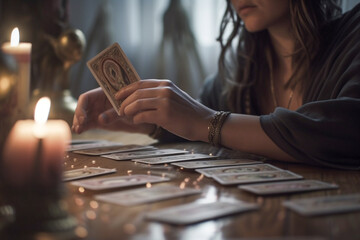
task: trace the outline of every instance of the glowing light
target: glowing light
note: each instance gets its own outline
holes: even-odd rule
[[[88,210],[87,212],[86,210],[86,217],[90,220],[95,220],[97,215],[96,216],[96,212],[92,210]]]
[[[13,29],[11,35],[11,37],[10,46],[15,47],[19,45],[20,39],[19,29],[17,27]]]
[[[43,97],[41,98],[40,98],[36,105],[34,118],[36,123],[39,124],[45,124],[48,118],[49,113],[50,109],[51,103],[50,99],[47,97]]]
[[[78,190],[80,193],[84,193],[85,191],[86,190],[82,187],[79,187]]]
[[[92,160],[92,164],[96,164],[96,161],[94,160]]]
[[[204,178],[204,175],[202,173],[197,179],[198,183],[199,182]]]
[[[78,197],[76,197],[75,200],[75,204],[78,206],[83,206],[84,204],[84,200]]]
[[[91,208],[96,209],[100,206],[99,205],[97,201],[92,200],[91,202],[90,200],[90,204],[89,204]]]
[[[152,186],[150,182],[146,183],[146,188],[151,188]]]
[[[84,238],[87,237],[88,233],[87,229],[81,226],[77,226],[79,227],[76,227],[75,231],[74,231],[76,236],[80,238]]]
[[[185,182],[181,182],[180,186],[179,187],[180,189],[184,189],[186,185],[186,183]]]
[[[132,174],[132,170],[127,170],[127,174],[130,175]]]

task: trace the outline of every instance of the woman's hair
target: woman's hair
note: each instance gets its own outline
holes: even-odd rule
[[[257,101],[251,97],[255,86],[260,86],[264,89],[269,89],[269,78],[273,77],[272,73],[277,64],[274,50],[272,46],[268,32],[265,30],[259,32],[251,33],[246,30],[242,21],[238,16],[232,6],[230,0],[227,0],[227,7],[220,26],[220,33],[218,40],[221,46],[221,51],[219,59],[219,71],[220,77],[226,82],[223,94],[226,94],[229,108],[235,112],[243,112],[250,113],[250,101]],[[295,45],[294,52],[291,54],[292,58],[293,73],[285,87],[293,89],[296,87],[303,91],[310,83],[311,79],[307,76],[311,62],[317,54],[322,40],[321,32],[320,31],[322,26],[331,19],[341,14],[341,9],[339,6],[341,0],[289,0],[289,9],[291,21],[291,28],[295,41]],[[227,54],[232,48],[233,40],[238,39],[238,43],[236,53],[236,70],[226,62]],[[226,40],[224,40],[228,25],[234,25]],[[230,77],[229,73],[235,71],[235,77]]]

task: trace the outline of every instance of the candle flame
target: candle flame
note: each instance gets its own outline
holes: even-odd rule
[[[16,26],[16,28],[14,28],[11,34],[11,37],[10,46],[17,46],[19,45],[20,37],[19,30]]]
[[[41,124],[45,124],[48,118],[49,113],[50,109],[51,102],[49,98],[47,97],[42,97],[37,103],[36,105],[34,117],[36,123]]]

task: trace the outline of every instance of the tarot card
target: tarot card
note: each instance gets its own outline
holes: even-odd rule
[[[125,153],[117,153],[106,155],[100,155],[103,157],[119,161],[126,160],[136,159],[154,157],[170,155],[175,155],[188,153],[189,152],[185,150],[169,149],[156,149],[158,150],[141,151]]]
[[[312,191],[320,190],[324,190],[337,189],[338,187],[337,185],[315,180],[301,180],[299,181],[291,181],[281,182],[269,183],[259,184],[243,185],[238,187],[241,189],[259,195],[270,195],[274,194],[293,193]]]
[[[105,141],[100,141],[93,143],[88,143],[80,144],[70,145],[67,147],[67,151],[75,151],[88,149],[92,149],[108,147],[113,146],[123,146],[123,144],[117,142],[113,142],[107,141],[103,140]]]
[[[173,186],[167,185],[165,186],[156,186],[149,188],[143,188],[112,193],[102,194],[95,196],[95,199],[125,206],[130,206],[148,203],[152,202],[165,200],[180,197],[187,196],[196,194],[200,194],[202,191],[197,189],[189,188],[180,189],[178,186]]]
[[[205,168],[221,166],[231,166],[242,165],[259,164],[263,162],[247,159],[218,159],[216,160],[206,160],[198,161],[180,162],[172,163],[172,165],[185,168],[188,169],[194,169]]]
[[[289,171],[273,171],[271,172],[249,173],[236,174],[228,175],[214,175],[213,178],[214,179],[218,182],[223,185],[228,185],[239,184],[252,183],[263,182],[280,181],[289,180],[302,179],[302,176],[296,174]]]
[[[201,203],[191,203],[183,205],[167,208],[155,211],[146,214],[146,218],[152,220],[164,222],[177,225],[185,225],[226,216],[238,213],[257,209],[258,207],[256,204],[243,202],[223,202]]]
[[[172,156],[156,157],[147,158],[143,159],[136,159],[132,161],[148,164],[160,164],[176,162],[181,161],[185,161],[197,159],[209,159],[218,157],[216,156],[212,156],[204,154],[199,154],[193,153],[195,154],[184,154]]]
[[[74,139],[69,141],[68,140],[68,145],[86,144],[91,143],[101,142],[105,140],[100,140],[92,139],[94,140],[88,139]]]
[[[121,101],[115,99],[115,95],[121,88],[132,83],[141,80],[135,69],[123,51],[118,43],[114,43],[87,62],[87,65],[93,75],[105,93],[115,110],[119,115],[119,109],[121,105]]]
[[[94,190],[102,190],[116,188],[133,186],[140,185],[148,183],[152,183],[169,181],[171,179],[164,177],[147,175],[143,175],[139,174],[139,175],[124,176],[110,177],[108,178],[94,179],[85,180],[72,182],[73,185],[83,187],[87,189]]]
[[[226,167],[209,168],[203,169],[196,169],[196,171],[203,174],[208,177],[212,177],[214,175],[228,175],[232,174],[249,173],[263,172],[274,171],[279,171],[283,170],[272,165],[268,164],[257,164],[255,165],[236,166]]]
[[[313,216],[331,214],[351,212],[358,211],[360,210],[360,194],[353,194],[349,195],[342,195],[321,197],[302,199],[292,200],[283,202],[283,206],[284,206],[302,215],[309,216]]]
[[[112,173],[116,172],[116,169],[99,168],[95,167],[87,167],[89,168],[84,168],[66,171],[64,171],[63,177],[63,181],[70,181],[83,178],[87,178],[95,176],[103,175]]]
[[[155,147],[151,146],[145,146],[133,144],[129,144],[131,145],[118,145],[112,146],[106,147],[108,146],[92,149],[87,149],[74,151],[74,153],[82,154],[86,155],[97,156],[115,153],[128,152],[138,151],[143,150],[152,150],[156,149]]]

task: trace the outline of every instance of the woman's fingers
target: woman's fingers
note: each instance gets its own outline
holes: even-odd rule
[[[79,134],[80,133],[84,131],[84,126],[86,123],[87,114],[88,100],[89,100],[87,95],[85,94],[81,94],[78,100],[77,106],[75,110],[73,121],[72,129],[74,132]]]
[[[106,125],[110,124],[119,119],[119,117],[114,108],[112,108],[102,113],[98,116],[98,120],[101,125]]]
[[[167,80],[159,80],[153,79],[149,79],[147,80],[142,80],[138,81],[126,86],[121,89],[115,94],[115,98],[118,100],[122,100],[128,97],[129,96],[137,90],[141,89],[154,88],[161,86],[168,86],[173,85],[171,81]]]

